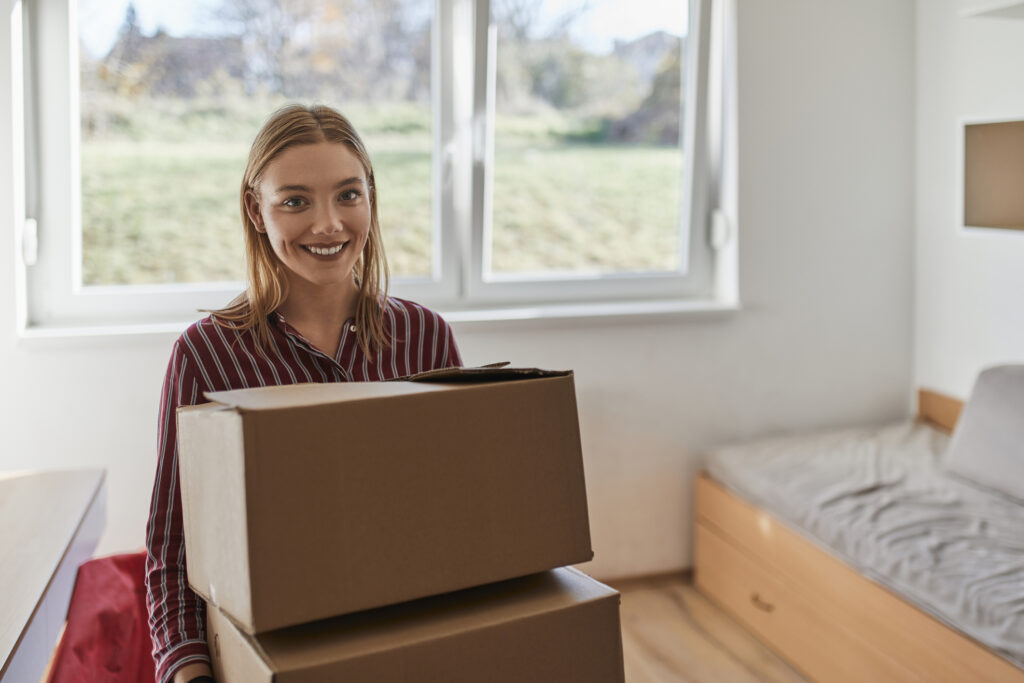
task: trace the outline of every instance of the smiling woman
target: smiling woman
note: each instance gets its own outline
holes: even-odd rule
[[[263,235],[282,265],[288,296],[278,307],[278,311],[304,332],[317,348],[334,350],[337,343],[336,335],[342,321],[355,315],[359,296],[358,275],[357,267],[371,231],[379,233],[379,227],[372,221],[371,196],[362,161],[342,142],[322,142],[288,148],[266,166],[253,188],[244,190],[243,199],[246,216],[258,235]]]
[[[247,259],[248,288],[229,306],[190,326],[176,341],[164,382],[158,426],[159,456],[147,532],[146,586],[158,681],[179,683],[209,673],[203,601],[188,588],[177,466],[176,408],[204,402],[206,392],[250,387],[311,382],[368,381],[388,379],[462,363],[448,324],[433,311],[410,301],[388,296],[388,273],[377,212],[377,194],[371,161],[359,136],[346,118],[329,107],[290,105],[273,114],[253,142],[239,195]]]
[[[278,110],[254,141],[242,182],[241,204],[250,288],[226,308],[213,314],[219,322],[254,330],[264,344],[271,336],[265,317],[275,311],[307,335],[317,348],[333,353],[337,346],[339,331],[347,319],[354,318],[360,346],[364,353],[385,343],[383,314],[377,302],[388,288],[388,269],[382,241],[372,163],[363,142],[347,118],[325,105],[308,108],[295,105]]]

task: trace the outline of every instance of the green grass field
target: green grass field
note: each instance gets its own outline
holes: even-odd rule
[[[562,145],[549,147],[500,149],[496,151],[493,198],[492,269],[497,273],[541,271],[584,271],[603,272],[668,270],[678,266],[678,213],[682,156],[674,149]]]
[[[682,158],[677,149],[572,144],[553,134],[547,122],[520,122],[513,132],[499,137],[494,177],[492,267],[495,272],[666,270],[676,266]],[[82,154],[84,284],[138,284],[243,279],[244,269],[238,192],[249,143],[213,113],[191,124],[212,137],[166,134],[160,142],[146,142],[161,126],[149,123],[144,134],[133,133],[84,140]],[[430,264],[431,177],[429,129],[416,111],[377,117],[368,111],[356,111],[350,116],[364,135],[374,160],[383,230],[393,276],[426,275]],[[256,126],[247,120],[243,132],[251,136]]]

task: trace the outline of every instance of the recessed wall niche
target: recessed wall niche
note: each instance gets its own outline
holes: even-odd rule
[[[964,227],[976,227],[1024,230],[1024,120],[987,123],[966,124],[964,134]]]

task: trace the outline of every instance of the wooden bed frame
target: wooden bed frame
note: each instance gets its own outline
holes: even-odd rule
[[[818,681],[954,681],[1024,683],[1024,671],[969,637],[954,630],[863,575],[766,512],[727,491],[705,474],[699,476],[697,486],[695,585],[806,675]],[[920,390],[918,418],[951,433],[962,408],[962,402],[933,391]]]

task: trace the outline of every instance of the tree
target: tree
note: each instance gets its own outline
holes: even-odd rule
[[[263,88],[272,93],[283,93],[285,89],[285,75],[283,69],[286,54],[296,29],[310,9],[310,0],[225,0],[215,16],[233,26],[242,37],[247,67],[245,81],[246,91],[251,93]]]
[[[578,18],[590,10],[591,6],[590,0],[585,0],[577,5],[566,10],[559,15],[551,18],[547,26],[541,27],[541,18],[545,0],[496,0],[492,5],[492,11],[498,25],[501,38],[522,42],[532,39],[565,39],[569,30]]]
[[[682,62],[682,46],[680,40],[680,48],[668,51],[664,56],[657,72],[652,80],[649,92],[636,110],[613,124],[611,132],[612,138],[621,141],[674,145],[679,144],[682,97],[681,85]]]
[[[144,37],[138,24],[137,12],[133,3],[129,3],[126,9],[123,22],[117,33],[117,38],[106,59],[107,62],[131,63],[137,60]]]

